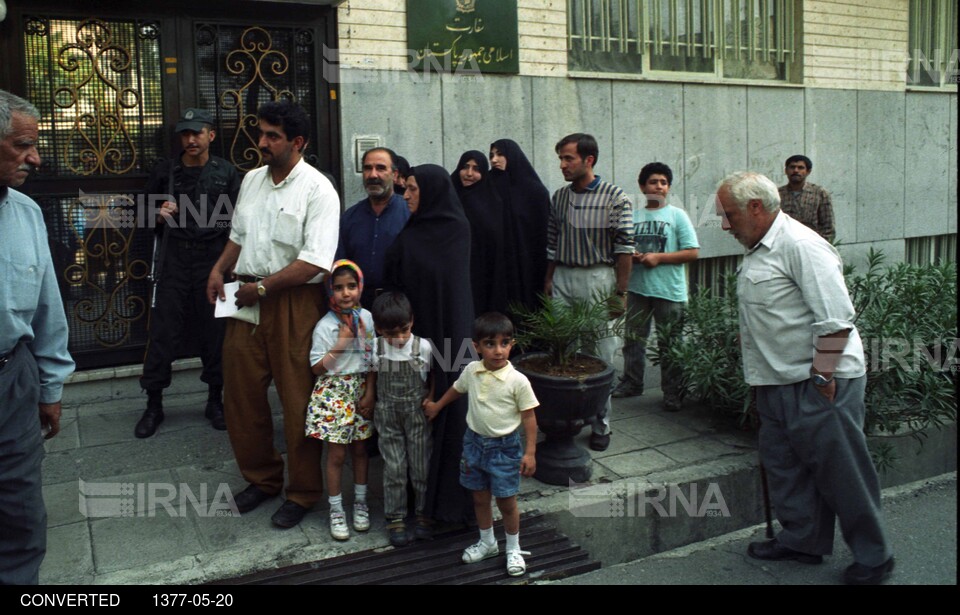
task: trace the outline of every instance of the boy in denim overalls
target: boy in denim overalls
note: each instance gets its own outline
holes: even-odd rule
[[[429,539],[431,535],[431,522],[424,514],[430,455],[432,446],[431,427],[421,408],[424,398],[432,398],[433,386],[430,371],[431,341],[412,335],[413,316],[410,301],[401,293],[387,292],[376,298],[371,310],[377,333],[373,362],[376,373],[377,398],[373,422],[379,435],[379,446],[384,462],[383,482],[385,515],[390,543],[395,546],[405,546],[409,541],[404,520],[407,510],[407,480],[408,470],[415,496],[416,524],[414,534],[417,539]]]

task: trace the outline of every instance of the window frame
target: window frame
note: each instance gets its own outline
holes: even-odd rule
[[[907,89],[923,91],[944,91],[957,92],[960,73],[956,60],[958,55],[958,4],[956,0],[909,0],[908,11],[908,39],[907,50],[908,60],[904,78]],[[939,83],[933,85],[914,83],[915,77],[919,71],[926,69],[919,56],[913,53],[917,50],[923,50],[927,66],[937,61],[937,51],[944,64],[934,66],[939,72]],[[929,21],[936,27],[934,31],[922,31],[925,24],[920,21]],[[952,81],[947,69],[950,65],[950,59],[954,59]],[[928,51],[932,52],[933,58],[929,58]],[[919,10],[923,17],[917,14]],[[917,38],[922,38],[918,43]]]
[[[668,0],[649,2],[645,0],[567,0],[567,34],[568,74],[572,77],[605,78],[713,83],[754,83],[770,85],[801,85],[796,81],[803,76],[798,64],[802,61],[801,38],[798,28],[800,22],[800,3],[795,0]],[[639,72],[627,72],[575,66],[571,61],[571,53],[610,52],[616,45],[629,45],[641,48],[635,55],[639,57]],[[774,57],[783,67],[783,76],[777,79],[724,76],[724,61],[762,54]],[[740,12],[740,6],[746,7],[747,19],[756,20],[755,7],[787,17],[774,20],[772,27],[763,18],[749,44],[731,45],[728,41],[726,13]],[[713,64],[712,72],[653,69],[651,60],[656,46],[673,49],[666,57],[680,53],[689,57],[709,57]],[[702,39],[698,42],[672,41],[659,30],[650,33],[649,21],[662,21],[662,1],[668,1],[674,11],[670,11],[671,30],[679,34],[679,23],[683,21],[684,31],[689,32],[699,25]],[[622,16],[627,8],[635,9],[637,22],[635,33],[621,22],[618,26],[610,25],[609,9],[614,4]],[[593,13],[599,4],[601,34],[595,34]],[[732,35],[741,38],[741,20],[732,20]],[[584,48],[599,44],[600,49],[575,50],[576,41]],[[574,32],[577,16],[582,24],[582,32]],[[754,44],[758,34],[764,39],[760,46]],[[619,39],[602,31],[609,33],[619,29]],[[699,19],[694,15],[693,6],[699,9]],[[679,17],[676,9],[681,6],[685,9]],[[692,45],[694,52],[680,51]],[[703,35],[705,24],[710,31]],[[616,53],[635,54],[629,51]]]

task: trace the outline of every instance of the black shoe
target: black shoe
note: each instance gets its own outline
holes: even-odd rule
[[[261,503],[276,496],[267,493],[258,487],[251,484],[246,488],[234,497],[234,501],[237,506],[238,512],[245,513],[253,510],[258,507]]]
[[[281,528],[288,529],[294,527],[300,523],[309,509],[298,504],[290,500],[286,500],[271,518],[274,525]]]
[[[147,438],[155,434],[159,425],[164,421],[164,414],[162,409],[150,408],[149,406],[144,412],[142,416],[136,425],[134,433],[137,438]]]
[[[395,547],[399,547],[406,546],[410,541],[406,528],[405,523],[403,519],[389,521],[387,525],[387,530],[390,544]]]
[[[628,398],[642,395],[644,391],[643,386],[639,386],[628,380],[621,380],[619,384],[615,387],[611,393],[611,397],[616,398]]]
[[[601,434],[592,433],[589,442],[589,448],[592,450],[601,452],[606,450],[609,446],[611,437],[610,434],[601,435]]]
[[[776,539],[760,542],[751,542],[747,550],[748,555],[756,559],[777,561],[788,560],[794,560],[806,564],[814,565],[821,564],[823,560],[822,555],[809,554],[793,550],[783,545]]]
[[[856,563],[851,565],[845,569],[843,577],[845,583],[851,585],[876,585],[882,583],[890,576],[894,569],[894,558],[890,557],[887,561],[880,565],[875,567],[871,567]]]
[[[213,428],[221,431],[226,430],[226,425],[224,415],[224,409],[222,401],[215,399],[211,399],[207,401],[205,412],[205,417],[209,419]]]
[[[418,515],[416,519],[414,530],[414,535],[417,540],[426,541],[433,540],[433,523],[431,519],[423,515]]]

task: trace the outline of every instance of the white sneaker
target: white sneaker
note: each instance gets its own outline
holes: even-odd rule
[[[330,529],[331,535],[334,539],[343,541],[349,539],[350,535],[344,512],[331,512],[330,517]]]
[[[508,575],[513,576],[522,576],[526,571],[525,561],[522,555],[530,555],[530,552],[517,550],[507,551],[506,556],[507,563],[506,568]]]
[[[499,548],[495,541],[491,546],[481,540],[477,543],[465,549],[462,556],[462,561],[467,564],[476,563],[492,557],[496,557],[499,553]]]
[[[370,529],[369,506],[364,502],[358,502],[354,504],[353,521],[353,526],[356,531],[361,532],[366,531]]]

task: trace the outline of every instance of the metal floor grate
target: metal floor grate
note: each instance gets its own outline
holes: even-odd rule
[[[522,577],[509,577],[505,570],[504,540],[499,540],[500,556],[472,565],[461,564],[462,550],[477,540],[477,532],[473,529],[463,529],[440,534],[427,543],[419,541],[402,548],[366,551],[280,569],[265,571],[232,579],[220,580],[218,584],[266,585],[363,584],[383,585],[460,584],[523,584],[531,581],[563,578],[599,569],[601,563],[591,559],[588,554],[549,524],[540,512],[532,512],[521,516],[521,546],[532,554],[525,557],[528,572]],[[497,536],[503,536],[502,522],[496,522],[495,529]]]

